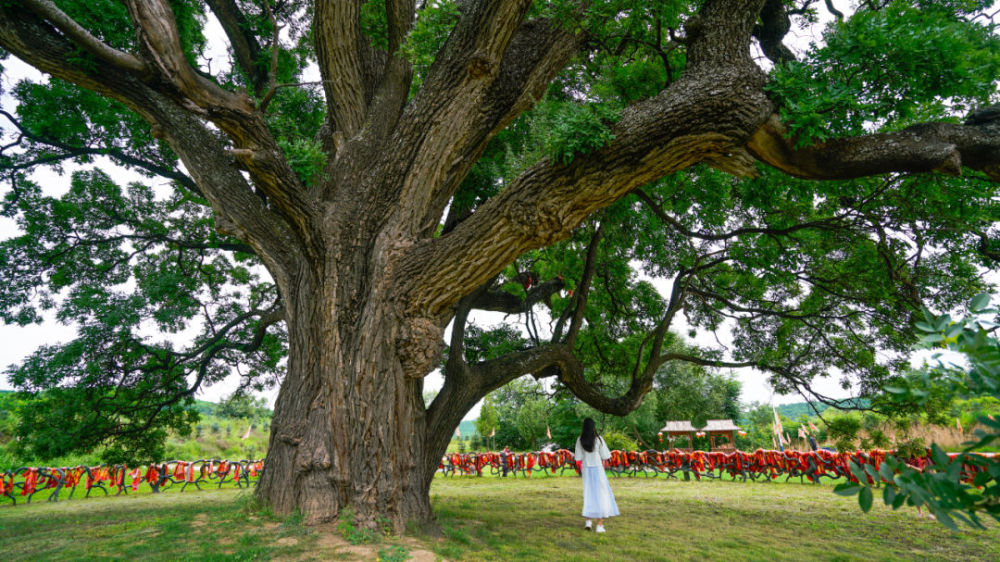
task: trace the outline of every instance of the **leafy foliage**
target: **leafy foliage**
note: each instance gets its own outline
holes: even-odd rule
[[[969,453],[1000,440],[1000,420],[984,417],[977,420],[987,428],[975,430],[976,440],[968,443],[964,452],[951,459],[935,442],[930,449],[933,463],[920,469],[909,466],[902,459],[891,457],[885,461],[886,468],[870,476],[887,484],[882,495],[884,502],[896,509],[904,505],[928,508],[942,524],[956,530],[955,519],[975,528],[984,528],[980,515],[985,514],[1000,522],[1000,459]],[[964,397],[1000,397],[1000,343],[995,336],[999,310],[988,307],[990,295],[980,294],[970,302],[970,316],[953,320],[949,315],[935,316],[925,310],[925,319],[916,325],[923,333],[921,345],[928,348],[941,348],[960,353],[967,365],[940,360],[912,373],[885,390],[901,401],[926,402],[937,388]],[[873,494],[866,475],[858,485],[839,485],[837,492],[846,495],[858,494],[860,507],[866,512],[871,508]],[[971,485],[961,482],[962,464],[980,468]],[[862,470],[854,464],[851,470]]]
[[[61,322],[77,322],[77,338],[65,344],[43,346],[8,374],[12,383],[37,397],[21,409],[20,444],[30,456],[48,457],[87,451],[116,437],[116,445],[104,448],[107,460],[160,459],[167,428],[184,432],[198,417],[187,409],[193,402],[187,376],[209,383],[227,377],[230,367],[243,366],[260,387],[278,372],[284,352],[282,332],[264,335],[254,350],[240,343],[254,339],[258,321],[275,302],[274,285],[262,283],[253,268],[254,258],[238,244],[217,235],[203,206],[179,193],[162,200],[147,186],[136,183],[123,190],[105,172],[75,172],[69,190],[59,198],[44,195],[38,186],[25,180],[8,197],[8,214],[14,216],[25,234],[0,242],[0,261],[11,274],[0,293],[4,321],[22,324],[41,321],[50,309]],[[196,331],[189,348],[177,350],[171,341],[154,342],[147,334],[150,327],[166,333]]]
[[[777,67],[768,88],[782,103],[782,116],[802,145],[863,132],[871,127],[896,129],[944,112],[961,112],[979,104],[986,105],[995,91],[994,81],[1000,67],[1000,41],[991,24],[973,17],[982,4],[922,2],[917,10],[910,3],[896,0],[876,10],[859,10],[843,22],[835,23],[824,33],[822,46],[813,45],[803,61]],[[831,114],[840,116],[832,121]]]

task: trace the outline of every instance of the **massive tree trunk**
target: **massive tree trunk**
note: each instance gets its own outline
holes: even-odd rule
[[[404,324],[385,285],[357,276],[346,278],[331,274],[319,280],[301,280],[285,298],[290,342],[287,374],[276,403],[269,451],[257,495],[280,514],[300,509],[311,522],[332,520],[343,506],[351,505],[363,524],[373,524],[377,515],[386,516],[398,526],[410,519],[427,519],[430,515],[428,488],[437,464],[428,461],[441,456],[441,440],[427,441],[421,379],[407,376],[398,357],[398,327]]]

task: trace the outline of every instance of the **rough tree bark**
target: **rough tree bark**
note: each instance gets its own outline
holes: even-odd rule
[[[265,470],[256,493],[279,514],[299,509],[313,522],[333,520],[344,506],[352,505],[364,526],[384,515],[400,530],[408,519],[430,518],[429,486],[436,467],[460,418],[486,393],[524,374],[557,377],[580,397],[607,412],[625,413],[639,404],[658,365],[676,358],[662,351],[663,337],[677,308],[673,304],[651,340],[652,359],[621,398],[607,397],[587,382],[572,349],[582,316],[569,317],[564,340],[475,366],[463,363],[460,338],[470,309],[505,305],[484,291],[491,280],[521,253],[565,238],[589,215],[653,180],[703,161],[736,174],[752,174],[754,158],[802,178],[853,177],[893,170],[956,172],[964,164],[996,175],[1000,144],[993,126],[952,125],[851,139],[803,150],[791,149],[764,89],[765,76],[750,58],[750,40],[756,32],[781,56],[780,36],[755,27],[765,0],[710,0],[686,26],[687,67],[682,78],[653,98],[631,105],[613,128],[614,139],[606,148],[565,165],[543,159],[467,219],[436,239],[432,236],[453,193],[494,134],[533,104],[582,43],[581,34],[542,20],[525,20],[530,1],[471,0],[462,4],[460,19],[413,100],[407,100],[412,72],[405,60],[373,49],[359,31],[360,1],[320,2],[315,10],[316,49],[329,111],[323,142],[329,154],[325,171],[315,187],[306,188],[295,176],[266,128],[262,111],[247,95],[226,91],[191,68],[182,51],[167,0],[129,0],[127,4],[139,38],[138,53],[117,52],[77,26],[47,0],[29,0],[20,8],[0,3],[0,45],[45,72],[124,102],[178,153],[215,212],[218,228],[251,246],[271,272],[282,294],[290,344],[287,374],[277,402]],[[242,36],[234,2],[209,2],[219,13],[240,64],[250,65],[260,45]],[[440,361],[445,326],[454,319],[456,330],[443,388],[429,408],[423,405],[422,380]],[[390,51],[399,46],[413,22],[414,0],[386,0]],[[101,68],[93,74],[67,62],[83,48]],[[259,91],[265,90],[260,69],[247,68]],[[226,133],[225,143],[206,124]]]

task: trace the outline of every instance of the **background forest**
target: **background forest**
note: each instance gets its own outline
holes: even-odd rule
[[[584,417],[594,417],[611,448],[624,450],[665,449],[668,444],[659,441],[657,433],[667,420],[688,419],[699,425],[706,419],[732,418],[747,434],[738,436],[736,446],[742,450],[773,447],[773,413],[769,404],[739,402],[740,384],[729,374],[717,374],[696,366],[683,366],[687,373],[664,370],[657,376],[657,384],[639,409],[625,417],[603,415],[566,393],[548,393],[542,385],[527,377],[490,394],[482,406],[479,419],[463,421],[449,447],[449,452],[498,450],[506,446],[515,451],[537,450],[553,443],[562,448],[572,448]],[[840,450],[879,448],[924,448],[934,441],[947,451],[958,451],[980,426],[977,419],[1000,414],[1000,400],[988,396],[942,401],[921,412],[888,416],[869,409],[870,401],[844,402],[841,406],[860,406],[862,410],[839,410],[818,402],[800,402],[776,406],[784,430],[792,439],[792,449],[808,450],[806,442],[798,437],[799,427],[808,432],[810,423],[818,428],[817,438],[821,445]],[[164,459],[261,458],[267,449],[272,413],[263,399],[234,395],[218,404],[197,400],[192,411],[198,415],[185,432],[170,432]],[[59,466],[101,463],[101,447],[87,453],[45,459],[34,458],[19,448],[15,435],[20,418],[17,412],[31,401],[15,392],[0,391],[0,469],[24,466]],[[710,446],[707,438],[696,438],[694,448],[707,450]],[[689,446],[684,437],[674,445]],[[998,446],[981,449],[987,451],[1000,451]]]

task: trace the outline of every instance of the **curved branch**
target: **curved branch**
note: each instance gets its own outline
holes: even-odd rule
[[[266,331],[266,327],[257,330],[254,340],[245,344],[234,344],[230,345],[224,344],[208,349],[205,355],[198,364],[198,367],[194,382],[184,391],[176,395],[174,401],[186,396],[192,396],[198,391],[202,384],[210,366],[216,355],[227,349],[238,349],[249,353],[258,349],[262,342]]]
[[[126,3],[132,20],[136,25],[141,45],[153,66],[166,81],[178,90],[182,96],[204,110],[218,112],[250,113],[253,108],[246,96],[226,91],[191,67],[182,48],[179,33],[171,7],[165,0],[128,0]]]
[[[526,291],[526,296],[523,300],[520,296],[501,290],[485,290],[479,293],[471,303],[472,309],[500,312],[507,314],[522,314],[526,309],[540,302],[547,302],[550,297],[564,288],[565,283],[562,279],[556,278],[534,285]]]
[[[817,318],[825,320],[843,319],[847,317],[846,315],[836,316],[831,316],[823,313],[831,309],[830,305],[818,311],[809,313],[803,313],[792,310],[772,309],[747,306],[743,306],[731,300],[724,295],[712,291],[706,290],[696,287],[688,287],[688,291],[692,294],[724,304],[726,308],[734,312],[739,312],[748,313],[754,316],[770,316],[794,320],[801,320],[809,318]]]
[[[959,175],[963,166],[984,172],[992,181],[1000,181],[1000,121],[986,121],[965,125],[937,123],[915,125],[897,132],[881,133],[828,141],[807,147],[796,148],[786,128],[777,115],[772,115],[754,134],[747,144],[747,149],[757,159],[790,175],[810,179],[848,179],[893,172],[913,173],[940,172]]]
[[[131,54],[116,50],[92,35],[63,12],[49,0],[22,0],[23,5],[48,21],[61,31],[75,43],[100,59],[117,66],[124,70],[143,74],[146,70],[145,64]]]
[[[612,203],[638,186],[706,159],[735,171],[752,174],[750,159],[740,148],[770,115],[773,107],[762,91],[765,78],[746,53],[735,58],[716,60],[711,73],[698,71],[687,74],[656,97],[626,107],[619,122],[609,129],[613,139],[607,147],[565,164],[544,158],[446,235],[417,244],[407,254],[398,270],[400,285],[406,292],[412,309],[429,316],[437,316],[455,304],[455,287],[460,295],[483,283],[524,252],[566,238],[589,214]],[[743,13],[740,19],[709,1],[702,24],[716,30],[702,35],[693,42],[710,41],[714,44],[700,47],[700,56],[728,56],[730,52],[747,51],[756,3],[750,0],[719,0],[719,4]],[[742,44],[742,48],[724,45],[714,51],[716,41]]]
[[[574,356],[568,351],[558,364],[558,371],[551,373],[578,398],[601,412],[621,416],[626,415],[637,408],[641,403],[643,398],[652,388],[654,377],[655,369],[647,369],[639,376],[633,377],[629,388],[620,397],[612,397],[605,395],[599,385],[585,379],[583,365]]]
[[[791,25],[784,0],[766,0],[760,14],[761,24],[755,26],[753,34],[758,41],[764,53],[775,65],[779,65],[796,60],[794,53],[783,44],[783,39],[790,29]]]
[[[827,9],[829,13],[835,17],[839,21],[843,21],[844,17],[843,13],[835,8],[833,4],[832,0],[824,0]]]
[[[162,134],[181,159],[215,212],[217,230],[233,235],[249,244],[279,279],[282,271],[290,271],[298,267],[294,256],[287,251],[288,240],[294,236],[287,225],[267,209],[226,155],[218,135],[207,128],[197,117],[174,101],[147,86],[136,77],[115,67],[103,68],[99,79],[68,63],[75,51],[74,46],[31,13],[0,3],[0,45],[26,62],[61,79],[120,101],[136,112]]]
[[[266,86],[268,77],[257,64],[262,52],[262,48],[253,34],[248,32],[250,26],[245,16],[233,0],[205,0],[219,21],[229,40],[236,62],[249,79],[255,91],[260,95]]]
[[[402,156],[398,165],[406,168],[411,178],[403,187],[405,197],[415,201],[414,216],[405,218],[407,229],[417,225],[419,233],[434,228],[450,198],[488,143],[490,138],[538,100],[551,80],[579,47],[581,36],[547,20],[523,21],[528,2],[479,2],[470,5],[439,54],[438,59],[416,97],[403,114],[390,142],[394,153]]]
[[[246,95],[229,92],[198,73],[190,66],[182,49],[178,31],[171,7],[165,0],[128,0],[129,12],[139,31],[140,42],[161,77],[169,86],[158,92],[180,104],[192,115],[197,114],[209,119],[227,134],[236,147],[229,153],[246,167],[258,188],[266,195],[277,211],[287,222],[308,253],[315,254],[320,252],[320,238],[317,234],[317,209],[314,201],[287,162],[259,112]]]

